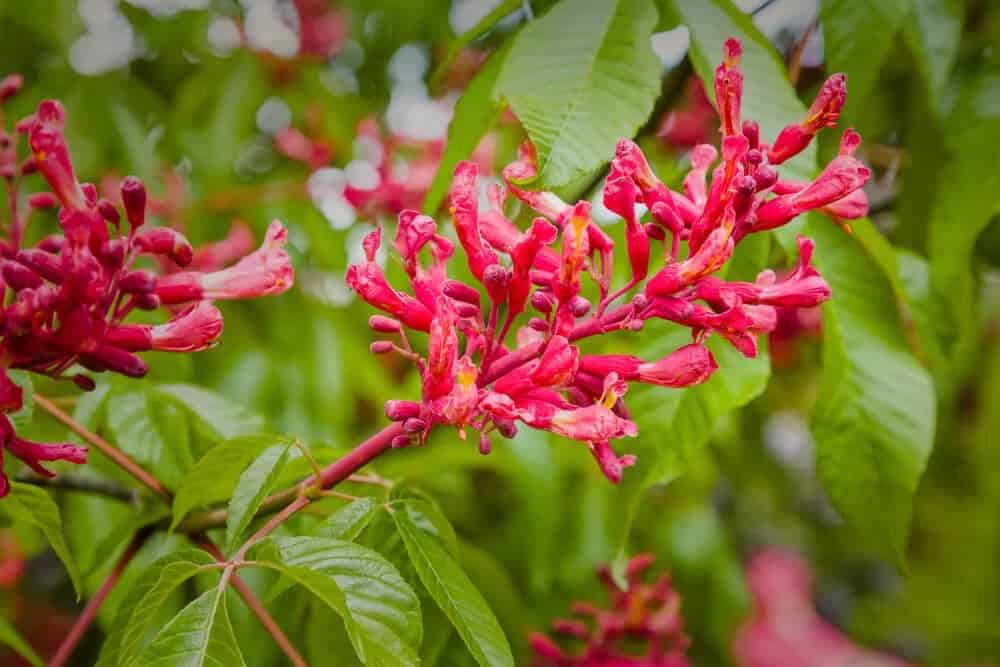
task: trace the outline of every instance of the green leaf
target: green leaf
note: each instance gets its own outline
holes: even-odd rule
[[[0,616],[0,644],[8,646],[27,661],[34,667],[42,667],[44,663],[27,642],[19,634],[16,630],[4,617]]]
[[[270,537],[255,548],[258,557],[266,558],[263,565],[274,568],[315,594],[343,618],[348,635],[359,658],[367,664],[388,665],[415,665],[419,663],[418,652],[423,633],[419,602],[414,592],[390,563],[375,551],[355,544],[326,538],[304,537]]]
[[[137,659],[129,663],[132,667],[203,667],[209,665],[223,667],[245,667],[245,662],[240,650],[228,615],[226,603],[226,586],[217,586],[202,594],[188,605],[162,629],[150,645]]]
[[[1000,73],[989,73],[972,82],[946,123],[950,131],[945,141],[951,157],[937,169],[936,177],[938,190],[929,219],[929,254],[932,290],[949,306],[950,320],[957,321],[960,328],[968,328],[974,315],[974,290],[970,267],[976,240],[994,214],[1000,182],[1000,170],[987,167],[994,162],[995,147],[1000,140]]]
[[[196,418],[196,425],[209,439],[220,440],[261,432],[265,426],[264,420],[259,416],[253,414],[244,407],[231,401],[216,393],[196,386],[184,384],[166,384],[157,386],[157,391],[170,396],[182,403]]]
[[[912,0],[913,6],[911,15],[904,28],[904,36],[914,55],[927,89],[927,97],[932,108],[940,114],[943,110],[952,67],[958,55],[965,9],[963,0]]]
[[[831,72],[845,72],[848,76],[848,97],[844,113],[849,118],[854,118],[858,110],[862,109],[876,82],[880,68],[887,55],[896,35],[910,11],[912,0],[870,0],[866,2],[857,2],[853,0],[822,0],[821,15],[827,70]]]
[[[448,192],[454,170],[459,161],[471,155],[496,119],[501,109],[501,104],[495,93],[495,86],[512,43],[509,39],[502,47],[492,54],[487,62],[471,81],[456,104],[452,119],[449,124],[446,145],[433,181],[424,198],[422,209],[428,216],[436,214]]]
[[[452,525],[435,500],[428,495],[416,489],[401,484],[393,488],[390,498],[392,509],[405,512],[411,521],[424,532],[441,541],[443,545],[456,560],[460,557],[460,549],[457,536]]]
[[[0,508],[8,514],[13,520],[33,525],[39,528],[45,536],[53,550],[63,563],[78,595],[82,592],[81,581],[77,565],[66,544],[59,507],[45,490],[36,486],[12,481],[9,495],[0,502]]]
[[[506,638],[492,611],[457,562],[434,536],[429,534],[415,522],[409,512],[395,511],[392,515],[419,578],[430,595],[451,622],[478,663],[485,666],[514,665],[514,661]]]
[[[187,419],[184,409],[175,401],[163,399],[153,388],[142,388],[123,392],[113,392],[114,409],[107,412],[107,424],[113,439],[121,449],[138,463],[155,475],[169,488],[176,488],[193,462]]]
[[[762,140],[769,142],[788,124],[799,121],[806,115],[806,109],[788,80],[785,64],[768,40],[756,27],[745,13],[736,8],[729,0],[672,0],[678,17],[690,30],[690,56],[695,69],[710,95],[714,95],[714,70],[722,58],[724,42],[731,37],[739,38],[743,47],[741,66],[744,73],[742,117],[757,121],[760,125]],[[783,166],[783,175],[803,179],[811,178],[816,166],[816,147],[812,145]]]
[[[131,663],[141,650],[144,642],[150,635],[159,619],[158,613],[177,588],[197,574],[212,569],[216,563],[206,552],[196,549],[187,549],[169,554],[153,563],[141,576],[120,605],[110,633],[103,646],[99,666],[113,667]]]
[[[807,224],[807,234],[817,240],[816,266],[831,285],[833,297],[824,307],[823,373],[812,428],[816,443],[817,473],[828,495],[851,529],[869,545],[902,564],[912,509],[912,499],[931,451],[935,428],[935,391],[929,374],[910,353],[896,313],[896,297],[880,266],[851,238],[823,219]]]
[[[228,550],[232,550],[243,532],[254,516],[264,498],[272,491],[288,458],[289,444],[281,444],[265,449],[241,475],[233,492],[229,505],[226,529],[226,544]]]
[[[289,440],[278,436],[268,435],[253,435],[236,437],[213,448],[199,460],[177,489],[173,504],[173,519],[171,530],[175,528],[191,510],[201,506],[224,501],[231,497],[243,470],[258,456],[269,447],[281,444],[289,444]]]
[[[653,0],[562,0],[544,16],[527,25],[517,36],[496,86],[523,124],[538,153],[539,186],[550,189],[567,184],[609,162],[621,137],[632,137],[651,112],[660,90],[661,63],[652,49],[651,35],[657,21]]]
[[[350,542],[357,538],[375,515],[379,507],[372,497],[364,497],[356,500],[336,511],[322,522],[313,533],[317,537],[336,539]]]

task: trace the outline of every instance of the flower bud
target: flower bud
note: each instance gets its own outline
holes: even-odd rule
[[[479,307],[468,303],[457,303],[455,309],[457,315],[462,318],[476,318],[481,312]]]
[[[83,374],[76,374],[71,378],[74,384],[83,391],[87,392],[92,391],[96,388],[96,384],[94,380],[88,376]]]
[[[0,104],[1,104],[16,94],[23,86],[23,77],[19,74],[8,74],[0,83]]]
[[[119,284],[120,289],[124,292],[132,294],[139,294],[154,292],[156,287],[157,276],[150,271],[144,270],[138,270],[127,273],[120,281]]]
[[[531,296],[531,303],[534,308],[540,312],[546,314],[546,315],[550,313],[554,305],[554,298],[549,291],[536,290]]]
[[[140,294],[135,297],[135,306],[141,310],[152,311],[158,309],[162,304],[160,297],[154,293],[147,293],[143,294]]]
[[[4,282],[9,287],[15,291],[38,288],[43,284],[43,280],[36,272],[24,265],[16,262],[4,261],[2,269],[2,277]]]
[[[574,316],[578,318],[584,317],[591,309],[591,304],[589,300],[577,294],[570,302],[570,309]]]
[[[481,433],[479,438],[478,449],[480,454],[484,455],[488,455],[491,451],[491,443],[489,437],[485,433]]]
[[[379,315],[374,315],[369,318],[368,323],[369,327],[374,331],[381,333],[398,333],[401,329],[401,323],[395,319]]]
[[[370,353],[379,355],[389,353],[394,350],[394,345],[391,341],[379,340],[380,341],[375,341],[370,344]]]
[[[679,388],[700,384],[707,380],[718,367],[710,351],[701,343],[692,343],[679,348],[670,354],[657,362],[640,364],[637,369],[639,381],[649,384]]]
[[[759,126],[757,122],[749,119],[742,122],[742,135],[747,138],[749,145],[751,149],[757,149],[759,144],[760,132]]]
[[[424,420],[417,418],[408,418],[403,423],[403,427],[404,431],[414,434],[424,432],[427,428],[427,424]]]
[[[40,210],[44,210],[53,209],[59,206],[59,200],[55,195],[49,192],[33,193],[28,199],[28,205],[32,208]]]
[[[145,213],[147,198],[146,190],[144,184],[136,176],[128,176],[121,183],[120,190],[123,203],[128,221],[132,229],[134,230],[142,226],[145,222]]]
[[[392,448],[397,449],[405,447],[411,445],[411,436],[402,434],[396,436],[392,439],[390,444]]]
[[[536,331],[543,332],[548,331],[549,325],[545,320],[538,318],[531,318],[528,323],[530,328]]]
[[[111,269],[118,269],[124,264],[126,252],[125,239],[116,238],[106,241],[102,244],[100,252],[100,259],[102,264]]]
[[[442,292],[451,299],[462,302],[479,306],[480,302],[480,293],[469,285],[459,281],[449,279],[444,282],[442,288]]]
[[[193,257],[193,249],[185,237],[175,230],[164,227],[158,227],[143,230],[136,234],[133,241],[134,248],[140,252],[167,256],[176,264],[181,267],[189,265]]]
[[[494,417],[493,421],[496,426],[498,431],[504,438],[511,439],[517,434],[517,425],[513,419],[502,417]]]
[[[165,324],[152,327],[150,331],[152,349],[170,352],[194,352],[207,349],[216,343],[223,331],[223,318],[221,313],[210,301],[201,301],[184,310]]]
[[[510,279],[510,272],[499,264],[492,264],[487,266],[483,273],[483,283],[489,296],[496,304],[500,304],[506,301]]]
[[[43,250],[36,248],[19,251],[16,256],[16,261],[32,270],[46,280],[55,284],[61,284],[63,276],[62,269],[62,264],[59,257]]]
[[[386,417],[392,421],[403,421],[407,419],[418,417],[421,412],[421,405],[416,402],[400,400],[388,400],[385,404],[384,409]]]
[[[97,207],[103,218],[107,221],[117,226],[120,221],[120,215],[116,207],[108,200],[103,198],[97,201]]]

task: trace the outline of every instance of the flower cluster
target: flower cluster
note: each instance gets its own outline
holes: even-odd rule
[[[16,123],[16,134],[26,137],[31,154],[23,160],[18,157],[18,139],[0,128],[0,171],[7,183],[10,217],[0,244],[0,270],[4,306],[0,314],[0,461],[7,451],[41,475],[52,475],[41,463],[58,460],[84,463],[87,450],[72,444],[36,443],[18,437],[8,416],[23,406],[22,388],[10,379],[8,370],[19,369],[59,379],[69,379],[85,390],[93,388],[93,379],[78,370],[109,371],[132,377],[144,377],[148,365],[136,354],[143,351],[196,352],[212,346],[221,335],[224,320],[212,300],[249,298],[280,293],[290,288],[295,275],[284,247],[287,233],[280,223],[273,222],[261,247],[226,269],[209,272],[189,270],[196,257],[218,256],[217,247],[198,253],[180,233],[170,228],[147,225],[147,195],[143,183],[134,177],[125,178],[120,185],[121,208],[99,195],[95,185],[78,182],[64,135],[65,110],[57,101],[47,100],[39,105],[36,113]],[[57,208],[61,233],[46,236],[31,248],[25,244],[25,233],[34,211]],[[173,316],[162,325],[128,324],[123,320],[135,310],[153,311],[163,306],[173,307]],[[23,177],[39,172],[49,187],[22,200],[19,190]],[[0,103],[21,87],[21,78],[13,74],[0,83]],[[142,264],[153,268],[164,261],[178,268],[172,274],[159,275]],[[0,469],[0,498],[9,492],[9,482]]]
[[[652,585],[642,582],[642,573],[652,564],[654,556],[642,553],[630,560],[626,572],[628,587],[623,591],[616,586],[606,566],[598,572],[611,600],[608,609],[599,608],[589,602],[575,602],[572,607],[573,613],[590,619],[590,623],[577,619],[560,619],[553,622],[552,627],[555,634],[573,639],[581,647],[572,655],[543,633],[533,633],[529,640],[535,654],[534,667],[689,667],[686,650],[690,642],[684,630],[684,620],[680,612],[681,598],[673,588],[668,574],[662,574]]]
[[[898,658],[859,647],[834,626],[816,613],[812,601],[813,578],[807,564],[794,554],[776,550],[768,550],[757,554],[746,567],[746,579],[754,600],[753,616],[740,628],[734,643],[734,654],[741,667],[841,667],[847,665],[863,665],[871,667],[907,667],[906,663]]]
[[[349,268],[346,281],[365,301],[391,315],[372,317],[370,327],[395,339],[374,342],[373,353],[398,353],[414,361],[422,377],[423,398],[419,402],[389,401],[385,413],[405,428],[396,445],[423,442],[436,424],[480,430],[480,450],[490,451],[489,432],[512,437],[518,422],[587,444],[605,475],[615,483],[635,457],[616,455],[609,442],[638,433],[621,399],[632,381],[680,389],[706,381],[718,367],[704,340],[715,333],[750,358],[757,353],[757,337],[775,329],[778,307],[808,308],[829,299],[831,289],[812,266],[813,241],[799,238],[799,265],[780,282],[773,271],[763,271],[754,282],[728,282],[715,275],[731,258],[735,245],[749,234],[778,228],[805,211],[822,208],[838,219],[862,216],[868,207],[861,188],[870,173],[852,154],[861,138],[851,130],[845,132],[841,152],[811,184],[782,180],[776,166],[801,151],[820,128],[834,124],[845,99],[845,79],[837,74],[826,83],[804,122],[785,128],[770,147],[762,143],[756,122],[740,120],[742,80],[739,43],[730,39],[715,80],[722,124],[722,160],[713,146],[695,146],[683,193],[673,191],[657,178],[639,147],[629,139],[620,142],[603,192],[604,206],[623,218],[630,277],[618,290],[611,287],[614,241],[592,220],[590,202],[566,203],[552,193],[527,189],[537,172],[533,146],[523,145],[519,159],[503,170],[508,192],[539,214],[524,232],[504,216],[505,191],[497,185],[489,190],[490,205],[481,210],[476,184],[478,168],[468,161],[457,166],[450,194],[455,229],[471,273],[484,291],[446,275],[454,247],[429,217],[408,209],[401,212],[393,246],[409,276],[412,295],[391,286],[376,258],[382,230],[373,231],[363,242],[367,261]],[[659,360],[645,360],[632,355],[582,355],[577,341],[613,331],[637,331],[650,321],[666,320],[691,329],[693,341]],[[428,333],[428,352],[422,357],[410,345],[406,329]],[[531,308],[536,314],[517,330],[513,349],[506,338],[518,317]],[[663,267],[651,273],[653,242],[663,244]],[[596,283],[596,304],[584,295],[584,274]],[[640,203],[650,213],[650,222],[640,220]],[[614,304],[632,290],[637,291],[623,306]]]

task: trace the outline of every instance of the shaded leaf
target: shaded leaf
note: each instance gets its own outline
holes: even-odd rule
[[[181,403],[197,418],[195,424],[209,439],[220,440],[261,432],[265,425],[261,417],[250,412],[244,407],[231,401],[216,393],[196,386],[184,384],[165,384],[157,386],[157,391],[172,397]]]
[[[13,520],[36,526],[42,531],[53,550],[65,566],[68,575],[78,595],[82,592],[81,580],[77,564],[69,551],[65,538],[60,511],[58,506],[46,490],[36,486],[12,481],[9,495],[0,502],[0,510],[5,511]]]
[[[931,107],[940,114],[944,108],[945,94],[952,68],[958,55],[965,9],[963,0],[912,0],[912,12],[904,28],[904,37],[915,55],[918,68],[924,80]]]
[[[364,529],[375,515],[379,508],[372,497],[364,497],[353,501],[349,504],[340,508],[323,521],[313,533],[315,536],[352,542]]]
[[[114,391],[114,409],[107,412],[106,419],[112,438],[118,447],[159,479],[170,489],[176,488],[193,462],[187,418],[183,408],[175,401],[163,398],[152,388],[143,388],[122,392]]]
[[[525,127],[538,152],[538,184],[549,189],[565,185],[609,162],[619,139],[632,136],[650,114],[660,90],[661,63],[651,48],[651,33],[656,24],[656,10],[651,0],[609,0],[601,3],[590,0],[564,0],[520,31],[504,64],[496,87]]]
[[[34,667],[42,667],[44,663],[27,642],[20,635],[12,625],[4,617],[0,616],[0,645],[6,645],[20,655]]]

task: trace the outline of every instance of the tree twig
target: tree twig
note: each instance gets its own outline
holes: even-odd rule
[[[122,501],[126,503],[134,503],[137,499],[135,490],[104,479],[92,478],[70,475],[61,475],[51,478],[41,476],[29,471],[25,470],[16,477],[19,482],[58,490],[91,493]]]
[[[35,393],[32,398],[35,404],[89,444],[97,449],[146,487],[169,503],[171,498],[169,491],[159,481],[123,452],[95,433],[86,428],[44,396]]]
[[[117,582],[125,569],[152,533],[150,529],[143,529],[136,533],[107,577],[89,601],[74,623],[69,633],[63,640],[48,667],[63,667],[67,662],[94,619],[100,607],[106,599]]]

